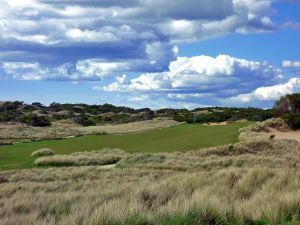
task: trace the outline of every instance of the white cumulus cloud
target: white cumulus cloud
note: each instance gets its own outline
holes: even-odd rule
[[[284,60],[282,63],[282,67],[287,68],[295,68],[300,67],[300,61],[296,61]]]
[[[250,90],[264,84],[271,84],[281,79],[282,75],[282,71],[265,62],[247,61],[249,60],[235,58],[227,55],[220,55],[215,58],[203,55],[201,56],[193,57],[189,58],[185,57],[178,57],[176,61],[171,62],[169,66],[169,71],[158,73],[144,73],[137,77],[126,82],[121,82],[117,81],[109,85],[104,87],[104,90],[113,91],[165,91],[184,90],[193,93],[217,92],[226,89],[231,89],[234,91]]]
[[[241,102],[249,102],[258,100],[263,101],[273,100],[277,100],[282,96],[288,94],[289,94],[300,91],[300,78],[291,78],[287,83],[275,85],[274,86],[262,87],[258,88],[252,92],[247,94],[241,94],[236,97],[232,97],[231,100]]]

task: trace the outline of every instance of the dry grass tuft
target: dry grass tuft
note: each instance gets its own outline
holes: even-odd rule
[[[290,140],[272,139],[254,139],[242,142],[232,145],[222,146],[183,153],[158,153],[132,154],[118,162],[117,165],[122,168],[136,168],[159,169],[165,169],[181,171],[187,171],[210,170],[225,168],[253,168],[257,167],[274,168],[300,168],[300,145],[298,142]]]
[[[102,165],[108,165],[117,163],[119,161],[127,155],[124,151],[117,149],[105,149],[100,151],[81,152],[73,153],[69,155],[58,155],[38,158],[38,159],[34,161],[34,164],[38,166],[59,166],[63,167],[70,166],[79,166]]]
[[[56,153],[52,150],[47,148],[42,148],[44,149],[40,149],[36,151],[32,152],[31,156],[33,157],[37,157],[46,156],[54,155]]]

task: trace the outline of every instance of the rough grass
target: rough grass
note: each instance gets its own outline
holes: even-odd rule
[[[236,144],[216,147],[194,151],[189,151],[185,153],[179,152],[172,153],[144,154],[140,153],[136,154],[132,154],[118,162],[118,167],[123,168],[137,168],[160,169],[168,169],[180,171],[189,171],[208,170],[224,168],[253,168],[258,167],[281,168],[300,169],[300,144],[296,141],[289,140],[253,139],[253,140],[241,142]]]
[[[36,149],[44,148],[46,147],[54,150],[58,154],[70,154],[74,152],[90,151],[107,148],[117,148],[122,149],[127,152],[167,152],[182,151],[182,152],[219,145],[223,145],[238,142],[239,128],[249,125],[251,123],[234,123],[226,126],[203,126],[196,124],[184,124],[167,128],[150,131],[142,133],[138,133],[121,135],[95,135],[59,140],[46,141],[26,143],[21,143],[13,145],[4,146],[0,146],[0,170],[20,168],[29,168],[33,167],[34,158],[30,157],[31,153]]]
[[[213,164],[215,160],[223,160],[224,155],[240,156],[246,153],[242,149],[252,149],[246,156],[251,158],[265,153],[265,157],[273,151],[277,152],[269,158],[270,162],[266,164],[262,161],[237,167],[225,164],[218,164],[218,166],[196,168],[190,167],[180,171],[171,167],[155,167],[155,171],[146,165],[164,164],[168,159],[167,153],[164,158],[159,154],[146,154],[145,157],[127,158],[132,166],[108,170],[104,170],[97,166],[24,170],[6,173],[2,172],[3,181],[0,187],[0,211],[1,225],[15,224],[74,225],[80,224],[95,225],[119,225],[123,224],[138,225],[208,225],[239,225],[268,224],[273,225],[300,220],[300,177],[299,168],[290,167],[290,162],[278,153],[287,150],[274,149],[278,144],[280,148],[283,143],[268,144],[261,150],[256,148],[262,145],[257,143],[246,143],[241,149],[236,146],[236,151],[232,153],[226,153],[225,147],[218,151],[214,149],[207,149],[204,153],[196,152],[176,155],[186,160],[193,155],[195,161],[202,159]],[[140,167],[141,162],[146,163],[145,169]],[[281,166],[276,162],[280,159],[282,162]],[[299,156],[295,160],[299,165]],[[298,145],[295,141],[294,145]]]
[[[106,149],[104,150],[99,151],[83,152],[73,153],[69,155],[59,155],[44,157],[39,158],[34,161],[34,165],[41,166],[59,166],[63,167],[70,166],[79,166],[104,165],[108,165],[117,163],[119,161],[127,155],[124,151],[117,149]]]
[[[127,154],[117,151],[125,156],[118,164],[116,168],[105,170],[100,166],[89,166],[20,170],[0,172],[0,225],[20,224],[33,225],[39,224],[48,225],[206,225],[298,225],[300,220],[300,145],[297,141],[263,138],[244,141],[239,143],[186,152],[158,153],[137,153]],[[87,155],[94,157],[99,154],[109,154],[110,150],[106,150],[100,153],[90,152],[73,154],[76,156]]]
[[[44,148],[37,150],[33,152],[32,152],[31,156],[33,157],[37,157],[46,156],[53,155],[56,153],[52,150],[47,148]]]
[[[0,124],[0,144],[15,143],[24,140],[45,140],[60,139],[70,137],[86,135],[96,135],[109,133],[110,134],[122,134],[138,132],[143,132],[160,128],[164,128],[174,126],[180,124],[174,120],[166,119],[154,119],[152,120],[114,125],[104,125],[87,127],[83,127],[77,124],[72,123],[56,122],[51,126],[42,128],[40,127],[32,127],[24,124],[16,123],[11,124],[4,123]]]
[[[246,127],[241,128],[240,131],[239,140],[244,141],[242,140],[247,140],[255,138],[262,139],[264,139],[271,136],[270,135],[269,132],[270,132],[270,128],[277,129],[275,130],[282,131],[289,131],[290,129],[286,123],[280,118],[272,118],[262,122],[258,122]]]

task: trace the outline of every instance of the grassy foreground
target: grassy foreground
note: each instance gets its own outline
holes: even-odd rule
[[[298,225],[300,218],[300,145],[297,141],[274,139],[267,139],[251,140],[227,146],[218,147],[183,153],[139,153],[129,154],[119,162],[115,168],[107,169],[97,166],[84,166],[19,170],[0,172],[0,225],[24,224],[29,225],[41,224],[46,225],[218,225]],[[111,152],[111,154],[118,154],[121,152]]]
[[[234,123],[224,126],[203,126],[196,124],[185,124],[167,128],[141,133],[121,135],[92,135],[69,139],[24,143],[0,147],[0,170],[4,170],[20,168],[29,168],[33,167],[34,158],[30,156],[33,151],[43,148],[51,148],[58,154],[69,154],[75,152],[97,150],[105,148],[119,148],[129,152],[164,152],[185,151],[233,143],[238,141],[239,128],[247,126],[252,122],[244,122],[242,123]]]

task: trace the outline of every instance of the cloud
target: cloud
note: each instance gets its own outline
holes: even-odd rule
[[[149,100],[149,95],[142,95],[140,96],[132,97],[127,100],[130,102],[143,102]]]
[[[280,26],[284,29],[299,30],[300,28],[300,22],[294,21],[288,21],[286,22]]]
[[[176,92],[193,94],[206,93],[214,93],[223,92],[227,89],[228,94],[233,94],[237,92],[248,91],[261,85],[272,84],[278,81],[282,78],[282,71],[265,62],[258,62],[235,58],[227,55],[220,55],[215,58],[204,55],[200,56],[188,58],[186,57],[178,57],[176,61],[171,62],[169,66],[169,71],[157,73],[145,73],[126,82],[126,77],[123,76],[121,81],[119,78],[113,83],[103,87],[103,90],[108,91],[126,91],[157,92]]]
[[[5,74],[10,76],[15,79],[32,80],[40,80],[40,76],[41,77],[48,73],[47,69],[42,69],[38,63],[30,63],[16,62],[12,63],[8,62],[5,62],[0,64],[0,71]]]
[[[101,90],[111,92],[118,90],[119,87],[123,85],[124,85],[126,79],[126,75],[124,75],[116,77],[116,81],[115,82],[110,84],[106,86],[96,86],[92,88],[95,90]]]
[[[109,84],[96,86],[93,90],[104,91],[110,93],[122,93],[121,96],[131,96],[127,99],[141,99],[140,96],[148,96],[144,102],[150,103],[157,101],[163,102],[165,106],[184,106],[190,107],[198,105],[205,106],[249,106],[249,104],[259,107],[264,107],[271,106],[274,100],[287,93],[291,93],[294,91],[299,91],[300,78],[296,78],[292,79],[286,83],[282,84],[285,80],[282,70],[273,66],[265,61],[254,61],[237,58],[227,55],[220,55],[214,58],[206,55],[192,57],[180,57],[170,63],[168,71],[149,73],[143,73],[135,77],[123,75],[117,77],[115,81]]]
[[[231,100],[235,101],[244,102],[251,102],[259,100],[260,101],[278,100],[281,96],[288,94],[289,94],[300,91],[300,78],[291,78],[287,83],[275,85],[274,86],[262,87],[258,88],[252,92],[247,94],[241,94],[236,97],[232,97]]]
[[[300,67],[300,61],[296,61],[284,60],[282,63],[282,67],[287,68],[296,68]]]
[[[175,45],[194,41],[205,40],[213,37],[236,33],[246,33],[272,31],[276,28],[271,19],[271,0],[221,0],[217,1],[201,0],[192,0],[187,3],[185,0],[161,1],[157,0],[85,0],[61,0],[30,0],[26,1],[6,0],[0,0],[1,4],[0,13],[0,61],[12,63],[27,63],[36,64],[50,72],[56,71],[64,64],[70,65],[75,68],[78,63],[83,60],[97,60],[102,62],[117,63],[123,63],[128,65],[123,72],[159,72],[167,70],[169,63],[175,59],[177,54]],[[68,73],[71,79],[89,77]],[[37,76],[41,78],[56,77],[60,80],[59,75],[54,75]],[[61,74],[61,79],[66,79],[67,74]],[[99,77],[98,73],[94,74],[93,78]],[[23,76],[15,76],[16,79]]]
[[[277,26],[272,21],[269,15],[271,15],[271,1],[267,0],[233,0],[232,3],[233,8],[232,13],[221,19],[205,20],[198,20],[176,19],[159,24],[162,28],[171,38],[171,43],[191,42],[201,40],[237,33],[245,34],[259,32],[267,32],[276,30]]]
[[[116,63],[103,62],[96,60],[80,60],[75,65],[68,63],[63,64],[57,67],[44,67],[37,63],[10,62],[0,63],[0,70],[5,74],[7,79],[11,78],[19,80],[65,80],[63,81],[86,80],[99,81],[106,77],[108,77],[117,72],[129,69],[129,64],[120,62]]]

